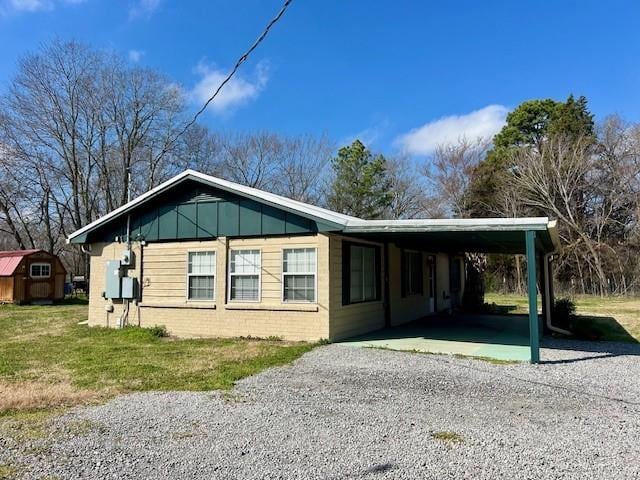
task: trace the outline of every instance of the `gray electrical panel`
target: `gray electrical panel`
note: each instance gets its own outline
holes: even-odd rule
[[[105,298],[114,299],[121,298],[121,277],[122,273],[120,260],[111,260],[106,262],[105,292]]]
[[[133,277],[122,277],[121,287],[122,285],[121,294],[121,298],[126,299],[135,299],[137,296],[137,279]]]

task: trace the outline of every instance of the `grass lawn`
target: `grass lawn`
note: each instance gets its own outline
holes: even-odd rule
[[[232,388],[236,381],[269,367],[289,363],[311,349],[315,345],[274,340],[240,339],[206,339],[178,340],[156,336],[148,329],[130,328],[119,330],[88,327],[77,323],[87,319],[87,305],[82,303],[50,306],[0,306],[0,418],[23,416],[34,412],[102,400],[124,392],[155,390],[204,390]]]
[[[635,342],[640,342],[640,298],[618,297],[611,297],[603,298],[595,296],[584,296],[580,295],[572,298],[576,306],[576,323],[580,328],[582,336],[603,340]],[[495,303],[496,305],[508,307],[511,313],[528,313],[528,301],[526,296],[520,296],[512,294],[487,293],[484,300],[488,303]],[[537,303],[540,307],[540,297]]]

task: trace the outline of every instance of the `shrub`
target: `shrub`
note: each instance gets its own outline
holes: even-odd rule
[[[576,308],[575,304],[570,298],[560,298],[555,301],[553,308],[552,315],[554,323],[561,327],[568,328],[574,323]]]
[[[152,336],[160,338],[167,337],[168,337],[168,333],[167,328],[163,325],[155,325],[155,326],[148,328],[148,329]]]

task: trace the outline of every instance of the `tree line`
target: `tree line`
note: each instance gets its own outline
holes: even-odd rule
[[[505,217],[543,215],[558,219],[563,246],[554,271],[563,288],[577,293],[626,294],[638,292],[640,263],[637,259],[640,180],[640,127],[613,116],[596,126],[584,97],[557,101],[549,99],[526,101],[508,115],[505,127],[492,139],[462,139],[440,147],[427,158],[375,153],[358,140],[339,148],[325,135],[284,135],[267,131],[247,133],[213,131],[198,123],[179,136],[190,119],[185,91],[160,72],[130,64],[119,55],[72,41],[54,41],[22,59],[0,102],[0,248],[42,248],[61,255],[72,273],[84,273],[86,258],[77,248],[63,243],[67,235],[126,202],[129,190],[136,196],[188,168],[363,218]],[[491,289],[522,290],[525,265],[520,257],[491,255],[486,258],[485,278]]]

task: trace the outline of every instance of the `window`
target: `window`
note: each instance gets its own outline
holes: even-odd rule
[[[261,256],[259,250],[232,250],[230,257],[229,280],[229,299],[232,301],[243,301],[258,302],[260,299],[260,282]]]
[[[30,278],[49,278],[51,273],[51,265],[48,263],[33,263],[30,267]]]
[[[316,248],[295,248],[293,249],[283,249],[283,256],[282,272],[283,278],[283,301],[288,302],[316,302]]]
[[[211,251],[203,251],[199,252],[188,252],[188,299],[193,300],[214,300],[215,288],[215,281],[216,259],[215,252]]]
[[[402,266],[403,276],[402,280],[403,284],[403,296],[414,295],[423,295],[423,274],[422,255],[420,252],[410,251],[403,251],[402,259],[403,263]]]
[[[355,245],[349,245],[349,303],[371,301],[377,299],[376,251],[375,247]]]

